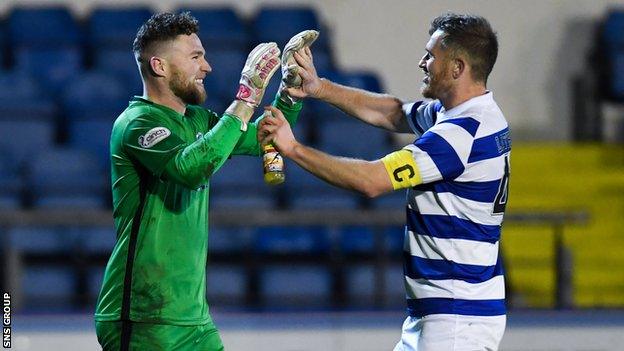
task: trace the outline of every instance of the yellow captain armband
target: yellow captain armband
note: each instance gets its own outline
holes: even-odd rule
[[[403,149],[403,150],[396,151],[387,155],[381,159],[387,171],[393,186],[394,190],[416,186],[422,183],[422,179],[418,168],[413,158],[411,151]]]

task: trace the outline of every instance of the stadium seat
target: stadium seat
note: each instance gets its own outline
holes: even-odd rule
[[[89,151],[96,159],[99,164],[106,170],[110,170],[111,163],[110,154],[110,138],[113,126],[113,122],[109,120],[71,120],[68,126],[69,131],[68,140],[68,145],[73,148]],[[119,114],[122,110],[118,110]]]
[[[43,152],[34,157],[29,165],[30,190],[33,206],[37,208],[103,208],[105,203],[104,191],[107,178],[94,157],[86,151],[63,148],[54,148]]]
[[[60,6],[52,6],[48,7],[15,7],[9,14],[7,21],[7,30],[9,42],[12,49],[31,48],[43,49],[67,47],[80,47],[83,43],[83,38],[81,32],[77,23],[70,13],[68,8]]]
[[[62,98],[63,110],[67,120],[71,121],[82,120],[101,120],[112,122],[128,105],[129,97],[125,94],[125,90],[122,82],[115,76],[105,73],[107,72],[89,71],[82,74],[67,84],[62,93]]]
[[[91,46],[92,52],[97,53],[102,50],[124,50],[131,54],[133,41],[141,25],[151,17],[152,11],[147,7],[99,7],[94,9],[89,16],[88,25],[88,42]]]
[[[372,92],[379,93],[383,92],[381,83],[378,77],[375,73],[366,71],[359,71],[355,72],[343,72],[343,83],[348,86],[365,90]]]
[[[309,7],[276,7],[268,6],[260,8],[253,21],[252,33],[255,34],[255,43],[275,41],[282,49],[292,36],[304,30],[313,29],[321,31],[321,26],[315,11]],[[328,51],[328,37],[327,33],[322,33],[313,45],[319,51]]]
[[[116,233],[115,228],[112,226],[74,226],[67,228],[67,231],[76,242],[76,246],[83,252],[89,255],[110,255],[116,243]]]
[[[95,53],[93,58],[94,64],[93,69],[102,72],[112,75],[120,79],[124,86],[124,91],[127,101],[134,95],[142,95],[143,88],[141,78],[135,58],[131,48],[124,48],[122,49],[105,49],[99,50]]]
[[[366,253],[370,254],[375,252],[377,248],[375,240],[375,233],[370,227],[364,226],[348,226],[340,229],[340,248],[343,253]]]
[[[12,121],[31,120],[41,120],[52,121],[56,118],[57,108],[54,102],[42,88],[34,77],[28,73],[13,70],[9,71],[0,71],[0,84],[4,87],[11,87],[11,89],[0,89],[0,120]]]
[[[199,36],[207,53],[217,50],[230,49],[242,51],[249,51],[250,36],[244,23],[232,7],[188,7],[179,9],[177,12],[188,11],[198,20],[200,29]]]
[[[17,163],[8,153],[0,154],[0,209],[19,209],[22,205],[22,198],[23,180],[19,172],[19,168]]]
[[[257,230],[254,240],[254,248],[258,253],[283,254],[316,254],[329,252],[330,246],[329,236],[326,228],[319,226],[299,226],[293,227],[271,226],[269,227],[262,227]]]
[[[21,167],[36,154],[51,147],[54,144],[55,134],[54,124],[52,120],[0,120],[0,146],[6,153],[11,154],[16,163]]]
[[[70,232],[63,228],[43,226],[32,227],[11,227],[7,232],[9,242],[9,246],[14,250],[21,254],[68,254],[73,251],[76,246],[76,237]]]
[[[403,251],[404,240],[405,232],[405,226],[391,226],[384,229],[384,244],[387,252],[391,255],[401,255]]]
[[[63,111],[64,111],[62,124],[68,129],[68,140],[70,146],[87,150],[93,153],[107,169],[110,165],[109,150],[109,141],[114,120],[127,106],[130,97],[126,95],[123,83],[114,76],[104,72],[88,71],[69,83],[63,92],[62,97]]]
[[[55,121],[57,114],[57,107],[52,99],[48,98],[44,91],[39,87],[36,80],[25,74],[13,71],[0,72],[0,84],[11,89],[0,89],[0,145],[6,154],[20,167],[25,159],[33,154],[50,146],[55,141]]]
[[[220,306],[228,305],[240,307],[244,300],[246,292],[246,277],[244,268],[239,265],[231,265],[215,264],[210,261],[207,268],[206,287],[207,297],[209,304],[217,303]]]
[[[243,252],[251,246],[252,242],[252,238],[255,232],[253,227],[233,226],[225,226],[217,225],[215,226],[211,226],[209,230],[209,244],[208,242],[209,251],[215,253],[226,253]]]
[[[369,200],[370,206],[375,209],[396,210],[400,210],[404,208],[406,200],[406,189],[394,191]]]
[[[37,266],[25,268],[20,283],[22,292],[24,297],[24,311],[37,311],[62,312],[72,308],[73,304],[73,300],[76,288],[76,276],[74,270],[71,268],[59,266],[58,267]]]
[[[260,157],[238,156],[233,156],[210,178],[210,203],[212,209],[238,209],[242,208],[255,209],[274,209],[277,205],[277,195],[274,188],[264,183],[263,176],[262,161]]]
[[[352,307],[365,307],[369,308],[374,305],[375,289],[375,273],[374,266],[370,264],[358,264],[345,267],[345,285],[347,296],[347,303]]]
[[[305,209],[309,210],[316,209],[357,209],[361,207],[364,202],[364,197],[351,192],[334,187],[322,181],[292,162],[287,160],[285,168],[286,176],[286,180],[285,185],[287,206],[292,209],[299,210]]]
[[[347,117],[339,120],[329,120],[319,125],[319,148],[334,155],[362,158],[369,160],[380,158],[393,150],[389,142],[389,136],[387,132],[381,129]]]
[[[67,82],[76,77],[83,69],[83,60],[81,47],[76,46],[67,46],[69,47],[43,49],[38,47],[25,47],[14,49],[15,64],[14,69],[33,76],[45,90],[50,95],[57,96]]]
[[[325,308],[330,305],[331,289],[331,274],[327,268],[317,265],[267,265],[260,268],[260,295],[263,300],[263,305],[268,307],[293,308],[309,308],[320,307]]]
[[[624,33],[624,10],[612,9],[605,18],[600,32],[600,42],[599,51],[604,61],[600,67],[603,71],[603,79],[605,79],[603,86],[606,91],[607,97],[619,101],[624,101],[624,36],[620,33]]]
[[[241,73],[247,57],[247,53],[243,51],[227,49],[228,50],[211,50],[206,53],[206,59],[212,68],[212,72],[204,79],[205,86],[208,96],[217,97],[230,101],[234,99],[238,90]]]

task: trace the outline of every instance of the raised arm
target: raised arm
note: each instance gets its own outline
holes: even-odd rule
[[[294,57],[299,67],[299,74],[303,82],[300,89],[291,88],[287,90],[290,95],[298,98],[311,97],[322,100],[335,106],[348,114],[361,120],[366,123],[394,132],[411,132],[403,111],[403,102],[398,98],[385,94],[379,94],[341,85],[323,78],[319,78],[313,63],[313,57],[310,49],[306,48],[295,53]]]

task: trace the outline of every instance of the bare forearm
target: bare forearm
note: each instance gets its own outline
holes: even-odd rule
[[[402,102],[398,98],[385,94],[379,94],[345,86],[332,82],[326,79],[321,79],[322,85],[318,98],[337,107],[346,113],[355,117],[369,124],[391,131],[399,132],[403,131],[403,124],[407,125],[404,118],[402,108]]]
[[[370,197],[374,197],[388,191],[392,190],[392,186],[385,171],[381,161],[368,161],[357,159],[333,156],[298,143],[296,143],[291,152],[286,156],[290,158],[303,168],[323,180],[335,186],[349,190],[353,190]]]

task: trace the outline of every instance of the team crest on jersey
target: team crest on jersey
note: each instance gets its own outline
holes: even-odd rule
[[[164,127],[157,127],[149,130],[145,135],[141,135],[138,140],[139,145],[144,148],[150,148],[166,138],[171,135],[170,130]]]

